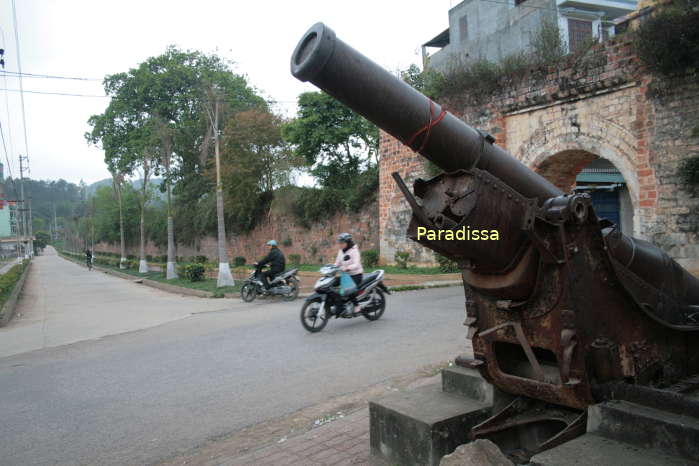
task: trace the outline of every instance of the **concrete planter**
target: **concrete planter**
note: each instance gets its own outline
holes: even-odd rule
[[[0,327],[5,327],[14,316],[17,302],[21,293],[32,263],[30,261],[25,268],[20,278],[16,284],[12,292],[0,311]]]

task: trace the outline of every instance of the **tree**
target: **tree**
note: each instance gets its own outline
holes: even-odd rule
[[[42,250],[51,242],[51,238],[49,234],[45,231],[37,231],[35,234],[35,242],[34,240],[35,253]]]
[[[123,190],[125,179],[133,173],[137,159],[133,142],[133,124],[123,117],[129,108],[124,101],[113,97],[104,113],[100,115],[94,115],[88,120],[88,124],[92,127],[92,131],[84,135],[88,143],[99,146],[105,151],[104,159],[112,178],[112,184],[117,200],[119,212],[120,252],[120,268],[125,268],[126,255],[125,248],[124,214],[123,205]],[[111,85],[106,84],[104,88],[113,89]],[[105,83],[110,82],[106,78]]]
[[[233,227],[241,231],[247,231],[253,228],[258,220],[266,211],[276,189],[290,184],[293,170],[304,163],[291,150],[282,137],[281,130],[283,122],[281,118],[266,110],[253,109],[236,113],[227,123],[223,135],[222,164],[221,163],[222,177],[227,180],[226,191],[226,210],[232,218]]]
[[[299,110],[298,117],[287,124],[283,130],[284,138],[294,146],[294,150],[297,155],[304,158],[307,163],[313,166],[312,173],[323,186],[335,186],[349,183],[366,167],[378,162],[378,131],[377,127],[335,99],[324,93],[316,92],[308,92],[300,95],[298,99]]]

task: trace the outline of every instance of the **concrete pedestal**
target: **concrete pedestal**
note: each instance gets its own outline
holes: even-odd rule
[[[468,433],[472,427],[489,417],[493,396],[492,387],[484,381],[476,371],[455,367],[443,370],[441,383],[391,395],[370,403],[370,440],[372,453],[386,460],[391,464],[430,465],[438,465],[443,456],[451,453],[460,445],[468,442]]]

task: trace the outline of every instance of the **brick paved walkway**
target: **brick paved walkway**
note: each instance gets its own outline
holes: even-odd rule
[[[376,465],[378,461],[370,458],[369,435],[369,412],[367,407],[346,416],[322,425],[298,436],[287,439],[278,443],[236,458],[229,458],[222,461],[218,459],[211,462],[209,466],[230,466],[253,465],[265,466],[288,465],[320,466],[341,465]]]

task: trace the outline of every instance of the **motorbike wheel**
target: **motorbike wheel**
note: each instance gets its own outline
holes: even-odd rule
[[[382,290],[378,288],[374,288],[370,297],[370,301],[363,310],[362,314],[367,320],[374,321],[378,320],[383,314],[385,310],[386,306],[386,300],[385,295]]]
[[[301,310],[300,316],[303,327],[308,331],[312,333],[320,332],[327,324],[328,317],[321,308],[323,300],[317,299],[312,301],[306,301]]]
[[[254,301],[257,296],[257,291],[254,285],[250,283],[245,283],[241,289],[241,297],[244,302],[250,302]]]
[[[299,292],[299,281],[295,279],[293,279],[289,281],[289,286],[291,286],[292,290],[287,294],[282,297],[286,301],[291,301],[295,300],[298,296]]]

